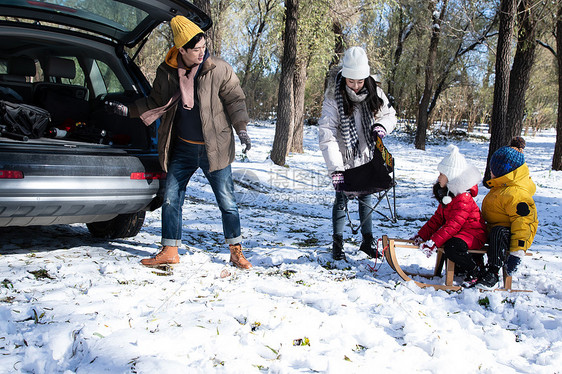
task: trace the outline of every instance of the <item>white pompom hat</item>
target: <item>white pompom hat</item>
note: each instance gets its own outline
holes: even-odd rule
[[[468,168],[468,164],[465,158],[459,151],[458,147],[454,145],[449,145],[448,148],[450,150],[450,154],[444,157],[442,161],[438,164],[437,168],[439,172],[445,175],[449,181],[454,180],[463,174]]]
[[[344,78],[355,79],[366,79],[370,74],[370,68],[365,50],[360,47],[350,47],[345,53],[343,59],[342,75]]]

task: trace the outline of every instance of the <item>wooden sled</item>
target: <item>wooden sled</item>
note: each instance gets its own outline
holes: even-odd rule
[[[453,285],[455,262],[445,258],[443,249],[439,248],[437,252],[436,265],[432,274],[415,273],[406,271],[401,268],[398,262],[396,254],[396,248],[400,248],[419,249],[410,240],[396,239],[390,239],[385,234],[382,238],[382,242],[384,250],[384,255],[390,267],[405,281],[412,281],[418,286],[422,288],[432,287],[437,290],[458,291],[463,287],[457,285]],[[520,290],[512,289],[512,276],[508,276],[505,265],[502,270],[504,283],[504,287],[495,289],[493,291],[524,292],[532,292],[527,290]],[[440,277],[443,269],[443,263],[446,267],[445,284],[435,284],[420,282],[411,278],[411,276],[419,276],[425,278],[429,278]],[[478,254],[486,254],[486,249],[469,250],[469,253]],[[532,255],[530,252],[526,255]]]

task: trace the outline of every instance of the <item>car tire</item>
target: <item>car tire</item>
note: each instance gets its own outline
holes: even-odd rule
[[[88,223],[87,226],[90,232],[93,237],[109,239],[133,237],[137,235],[142,227],[145,217],[145,211],[140,211],[140,212],[128,214],[122,214],[108,221]]]

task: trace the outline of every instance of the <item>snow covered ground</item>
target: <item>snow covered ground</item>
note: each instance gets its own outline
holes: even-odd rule
[[[85,225],[66,225],[36,228],[0,228],[0,372],[38,373],[398,373],[562,373],[562,262],[559,254],[562,229],[562,173],[550,171],[555,134],[551,131],[527,137],[526,158],[537,186],[536,201],[540,222],[531,257],[526,258],[514,280],[514,288],[533,290],[529,293],[482,292],[471,289],[455,293],[425,289],[401,280],[385,262],[371,260],[357,249],[361,238],[347,230],[345,246],[348,262],[334,264],[331,258],[331,204],[334,196],[317,143],[317,127],[306,127],[304,154],[290,155],[287,168],[276,166],[267,159],[275,132],[272,124],[255,123],[248,128],[254,144],[245,161],[240,156],[233,166],[242,221],[246,257],[255,265],[251,271],[241,271],[228,265],[229,253],[224,243],[219,212],[204,176],[198,171],[190,183],[184,207],[184,245],[181,249],[181,263],[166,273],[142,267],[138,261],[157,252],[161,232],[160,211],[149,213],[142,231],[136,238],[107,241],[90,238]],[[398,224],[374,215],[375,235],[410,238],[436,210],[430,187],[437,177],[436,165],[447,152],[445,141],[431,141],[426,151],[414,150],[411,140],[398,131],[385,140],[396,161]],[[483,140],[452,141],[483,172],[489,145]],[[418,251],[404,250],[398,253],[402,267],[431,267],[433,262]],[[351,202],[352,219],[357,223],[357,202]],[[482,187],[476,201],[480,204],[487,191]]]

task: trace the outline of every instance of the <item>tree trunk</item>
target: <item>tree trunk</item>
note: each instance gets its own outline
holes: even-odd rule
[[[404,22],[404,12],[401,6],[399,9],[399,23],[398,38],[396,48],[394,54],[393,64],[391,68],[390,77],[388,85],[387,95],[391,103],[397,112],[400,110],[394,100],[395,96],[395,86],[397,71],[401,56],[403,51],[403,47],[406,40],[410,34],[412,30],[412,26],[410,23],[406,24]]]
[[[518,41],[514,60],[509,79],[509,92],[507,114],[508,139],[521,135],[525,109],[525,95],[529,85],[532,67],[534,63],[536,53],[536,14],[531,0],[520,0],[518,12]]]
[[[445,14],[448,1],[444,0],[442,6],[439,16],[435,15],[435,4],[432,0],[429,4],[429,9],[432,14],[432,32],[425,71],[425,85],[423,94],[418,107],[417,127],[415,141],[415,148],[418,149],[425,150],[428,122],[428,111],[429,105],[433,91],[434,79],[434,68],[440,36],[440,24]]]
[[[557,131],[555,147],[552,164],[552,170],[562,170],[562,3],[559,3],[559,6],[557,14],[556,33],[557,55],[556,54],[558,65],[558,106],[557,127]]]
[[[326,76],[324,82],[324,88],[323,93],[326,89],[328,84],[328,79],[330,75],[330,70],[335,66],[339,64],[340,60],[344,53],[344,47],[343,43],[344,37],[343,32],[343,28],[341,24],[338,20],[333,20],[332,26],[332,30],[334,34],[334,49],[332,58],[329,64],[328,71],[326,72]]]
[[[210,17],[212,17],[210,0],[194,0],[193,3],[196,6],[204,12]],[[215,40],[214,31],[214,25],[213,25],[204,33],[206,34],[206,38],[207,48],[211,51],[213,51],[214,45],[214,38]]]
[[[297,65],[295,70],[294,83],[294,107],[295,111],[294,116],[294,130],[291,149],[290,152],[300,153],[304,152],[303,144],[304,130],[305,88],[307,77],[307,61],[303,58],[297,58]]]
[[[285,20],[284,45],[283,54],[281,62],[281,73],[279,87],[277,117],[276,129],[270,159],[277,165],[285,165],[286,160],[291,144],[294,128],[294,114],[293,110],[294,106],[293,85],[295,72],[297,43],[298,19],[298,6],[299,0],[285,0]]]
[[[484,177],[484,182],[490,179],[489,163],[492,155],[497,149],[509,143],[510,137],[506,121],[507,115],[509,88],[511,45],[515,17],[516,5],[516,0],[501,0],[500,7],[500,17],[498,41],[495,68],[495,78],[491,124],[491,132],[487,164]]]

